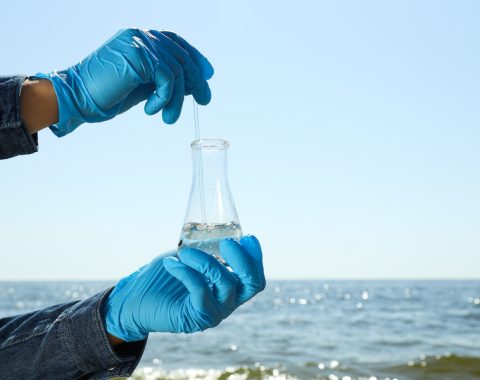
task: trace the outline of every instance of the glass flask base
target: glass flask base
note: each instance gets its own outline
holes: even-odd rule
[[[242,230],[240,224],[234,222],[219,224],[212,224],[194,223],[192,222],[184,224],[178,246],[178,251],[186,247],[199,249],[220,259],[221,257],[219,246],[220,241],[226,237],[230,237],[239,240],[242,236]]]

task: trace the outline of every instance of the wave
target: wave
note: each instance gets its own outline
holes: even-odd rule
[[[393,375],[401,375],[413,380],[420,379],[431,380],[429,379],[467,380],[480,379],[480,358],[476,357],[460,356],[451,354],[443,356],[429,356],[420,358],[415,361],[411,361],[404,365],[400,365],[384,368],[383,371]]]
[[[249,379],[260,380],[299,380],[298,378],[288,373],[282,369],[266,367],[257,363],[255,366],[229,367],[223,370],[213,369],[178,369],[172,370],[154,369],[150,367],[146,367],[136,370],[131,379],[134,380],[245,380]]]
[[[321,365],[321,363],[311,362],[304,363],[302,371],[299,367],[288,370],[284,367],[269,367],[257,363],[253,366],[229,367],[222,369],[178,369],[170,370],[147,367],[137,369],[131,379],[136,380],[309,380],[313,379],[324,380],[341,380],[346,379],[350,380],[383,379],[416,380],[480,380],[480,357],[461,356],[448,354],[443,356],[423,356],[416,360],[403,364],[388,366],[366,364],[362,365],[356,364],[354,369],[344,365],[328,365]]]

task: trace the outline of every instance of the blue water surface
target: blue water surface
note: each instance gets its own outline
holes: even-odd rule
[[[248,378],[347,379],[480,379],[480,280],[465,281],[270,281],[265,291],[240,308],[217,328],[193,335],[151,334],[140,366],[139,377],[154,378]],[[0,317],[26,312],[53,304],[87,297],[113,284],[109,282],[1,282],[0,287]]]

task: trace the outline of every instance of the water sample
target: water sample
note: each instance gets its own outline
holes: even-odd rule
[[[241,226],[239,224],[231,222],[232,223],[216,224],[187,223],[183,226],[179,246],[196,248],[219,257],[219,244],[222,239],[228,237],[236,238],[237,240],[241,238],[242,234]]]
[[[227,179],[227,150],[230,144],[222,139],[209,139],[196,140],[191,144],[192,150],[193,175],[192,186],[185,219],[178,246],[179,250],[185,247],[191,247],[199,249],[220,258],[219,243],[223,238],[228,237],[239,239],[242,235],[242,231]]]

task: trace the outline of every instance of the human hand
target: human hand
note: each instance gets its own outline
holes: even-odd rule
[[[238,242],[232,239],[224,239],[220,245],[221,255],[232,269],[233,273],[212,256],[196,249],[188,248],[182,249],[177,256],[175,251],[160,256],[119,282],[108,297],[103,307],[103,313],[108,333],[124,341],[136,341],[145,339],[149,332],[158,332],[191,333],[204,330],[216,326],[239,306],[250,299],[265,288],[265,280],[260,243],[254,236],[245,236]]]
[[[199,51],[173,32],[150,30],[134,29],[122,30],[82,61],[68,69],[48,74],[39,73],[33,78],[50,80],[53,84],[58,101],[59,115],[58,122],[50,127],[59,138],[71,132],[84,122],[98,122],[110,119],[124,112],[140,102],[147,100],[144,109],[148,115],[156,114],[163,108],[162,117],[165,123],[172,124],[177,120],[181,112],[184,96],[192,94],[197,102],[202,105],[208,104],[211,98],[211,93],[207,82],[213,75],[214,70],[210,63]]]

